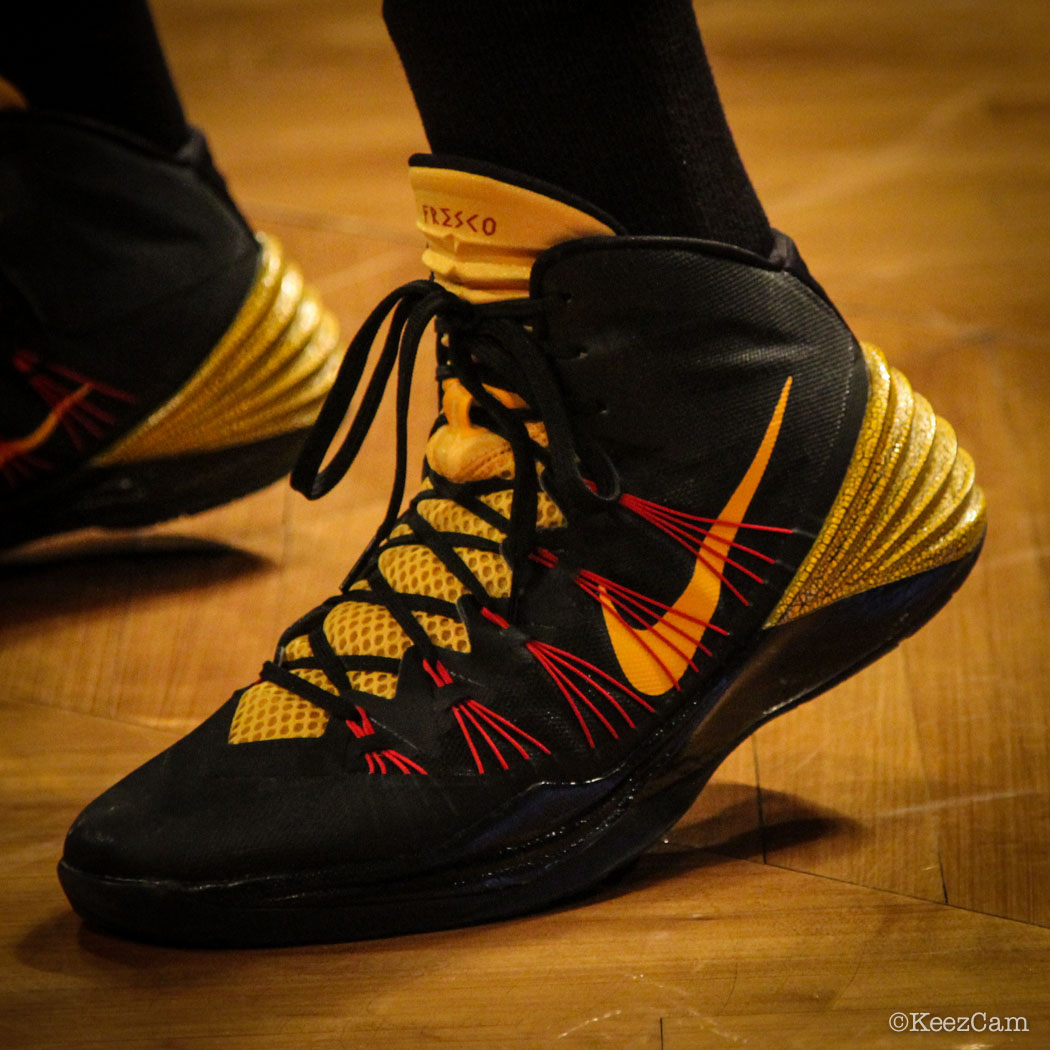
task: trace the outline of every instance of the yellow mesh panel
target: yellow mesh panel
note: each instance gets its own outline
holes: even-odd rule
[[[294,696],[281,687],[271,682],[261,682],[252,686],[242,694],[229,732],[228,743],[235,744],[283,739],[320,737],[324,733],[328,720],[328,714],[308,701]]]
[[[306,658],[313,656],[313,651],[307,636],[303,635],[292,640],[284,649],[284,657],[288,660],[294,660]]]
[[[494,597],[506,597],[510,594],[511,580],[510,569],[502,555],[492,552],[461,548],[456,548],[456,552],[490,595]]]
[[[513,492],[509,489],[494,492],[480,496],[481,501],[508,518],[509,516],[512,504]]]
[[[337,690],[329,681],[324,672],[319,669],[305,668],[293,672],[306,681],[323,689],[328,692],[335,694]]]
[[[540,493],[537,511],[537,524],[539,528],[552,528],[564,526],[565,522],[563,514],[554,502],[546,494]]]
[[[336,606],[325,618],[324,629],[334,651],[340,655],[372,655],[400,659],[409,644],[409,640],[393,617],[385,607],[357,602],[348,602]]]
[[[545,492],[539,492],[537,506],[537,528],[551,528],[563,526],[566,520],[557,506]],[[512,504],[513,492],[508,489],[482,496],[480,500],[498,512],[509,517]]]
[[[329,717],[323,710],[269,682],[252,687],[242,697],[230,732],[230,743],[322,735]],[[384,606],[348,601],[329,611],[323,627],[335,654],[401,658],[411,641]],[[391,548],[379,555],[379,570],[393,589],[406,595],[420,594],[454,603],[467,590],[428,547],[414,544]],[[418,512],[435,530],[476,536],[498,543],[506,535],[460,505],[448,499],[431,498],[418,501]],[[459,547],[456,552],[492,597],[505,597],[510,593],[511,573],[501,554]],[[466,629],[456,618],[417,612],[415,617],[435,646],[461,652],[471,650]],[[369,671],[350,671],[347,676],[354,689],[392,699],[397,689],[397,674]],[[538,494],[537,526],[545,529],[565,524],[561,512],[545,493]],[[496,449],[482,476],[491,468],[510,481],[513,476],[513,462],[508,447]],[[509,489],[481,497],[485,503],[506,517],[510,516],[513,494]],[[288,660],[308,658],[314,655],[307,635],[294,638],[283,650]],[[293,672],[327,690],[335,691],[322,671],[309,669]],[[546,444],[546,435],[541,424],[528,424],[534,439]],[[410,526],[401,523],[391,532],[393,537],[410,535]],[[369,591],[368,581],[360,580],[350,587],[351,592]],[[421,491],[433,489],[427,480]]]
[[[418,509],[421,516],[438,531],[455,532],[473,535],[500,543],[506,533],[493,527],[462,506],[450,500],[429,499],[421,502]]]
[[[426,595],[453,602],[465,592],[465,588],[448,570],[437,556],[428,548],[418,545],[389,548],[379,557],[379,570],[393,589],[401,593]]]
[[[298,738],[315,738],[323,735],[329,719],[327,712],[271,682],[260,682],[243,692],[234,716],[228,738],[229,743],[236,744]],[[350,671],[348,677],[351,685],[356,689],[378,696],[392,698],[396,693],[397,675],[388,673],[368,671]],[[320,670],[301,669],[292,673],[334,694],[334,689]]]
[[[395,694],[397,686],[397,675],[383,672],[365,671],[352,671],[347,674],[351,685],[355,689],[381,697],[392,698]]]
[[[458,620],[443,616],[433,614],[416,612],[414,615],[435,645],[461,652],[469,652],[470,648],[467,632],[465,628]]]

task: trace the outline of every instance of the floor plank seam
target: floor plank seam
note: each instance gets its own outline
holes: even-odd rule
[[[199,718],[173,719],[170,725],[161,725],[94,712],[75,709],[24,699],[5,699],[0,705],[0,709],[16,707],[29,711],[43,712],[87,718],[106,723],[165,734],[173,737],[182,734],[195,727],[199,722]]]
[[[754,861],[747,858],[727,857],[724,859],[740,860],[744,863],[761,864],[795,874],[853,887],[910,901],[947,908],[960,913],[976,915],[1011,923],[1031,929],[1050,930],[1050,925],[1024,920],[954,904],[949,901],[937,901],[896,890],[873,886],[824,873],[805,871],[801,869],[791,868],[773,861]]]

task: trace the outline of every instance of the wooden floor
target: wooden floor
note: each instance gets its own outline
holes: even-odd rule
[[[1050,7],[1045,0],[713,0],[697,10],[740,149],[774,223],[789,231],[860,336],[879,343],[955,426],[976,459],[992,512],[984,559],[954,603],[924,632],[855,680],[767,727],[730,758],[688,817],[613,888],[579,906],[497,926],[346,946],[243,953],[159,950],[85,930],[68,909],[53,874],[64,831],[83,803],[200,720],[256,672],[284,625],[334,588],[380,517],[390,470],[386,431],[373,442],[348,484],[312,506],[279,486],[232,507],[132,537],[83,536],[23,551],[0,566],[0,1047],[68,1048],[607,1047],[1050,1048],[1050,112]],[[425,142],[374,0],[157,0],[156,13],[191,115],[203,127],[252,220],[284,239],[351,332],[384,292],[421,272],[404,160]],[[1025,1017],[1028,1034],[892,1032],[894,1012]],[[433,405],[430,391],[419,398],[417,448]]]

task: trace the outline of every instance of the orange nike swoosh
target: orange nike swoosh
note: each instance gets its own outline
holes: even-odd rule
[[[661,695],[677,685],[700,645],[721,595],[723,570],[737,532],[737,523],[743,522],[751,501],[763,477],[779,433],[792,382],[791,376],[786,381],[761,443],[749,467],[703,542],[690,581],[674,605],[650,628],[629,627],[618,615],[604,588],[600,588],[603,617],[616,657],[627,680],[637,692],[651,696]]]
[[[86,383],[55,404],[41,424],[32,432],[19,439],[0,441],[0,467],[39,448],[49,439],[63,419],[73,408],[91,394],[93,388]]]

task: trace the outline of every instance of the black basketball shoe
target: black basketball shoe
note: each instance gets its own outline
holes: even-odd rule
[[[0,111],[0,548],[82,526],[138,526],[214,506],[269,484],[289,471],[335,373],[336,324],[274,239],[254,236],[229,196],[198,133],[175,158],[111,129],[80,120],[17,109]]]
[[[969,573],[984,534],[984,500],[952,430],[875,350],[858,344],[782,235],[769,259],[711,242],[618,235],[615,221],[551,189],[498,170],[421,158],[412,167],[432,280],[409,283],[383,301],[358,334],[292,480],[313,496],[324,494],[349,467],[391,370],[399,372],[398,459],[388,516],[337,594],[291,627],[258,678],[194,732],[101,796],[72,825],[59,875],[72,904],[89,921],[136,937],[199,945],[277,944],[380,936],[492,920],[539,908],[587,889],[645,849],[683,814],[724,756],[762,723],[826,689],[888,650],[932,616]],[[413,358],[428,322],[436,317],[443,408],[428,443],[423,485],[401,514],[405,413]],[[319,468],[361,375],[363,353],[389,315],[392,324],[350,432],[324,469]]]

